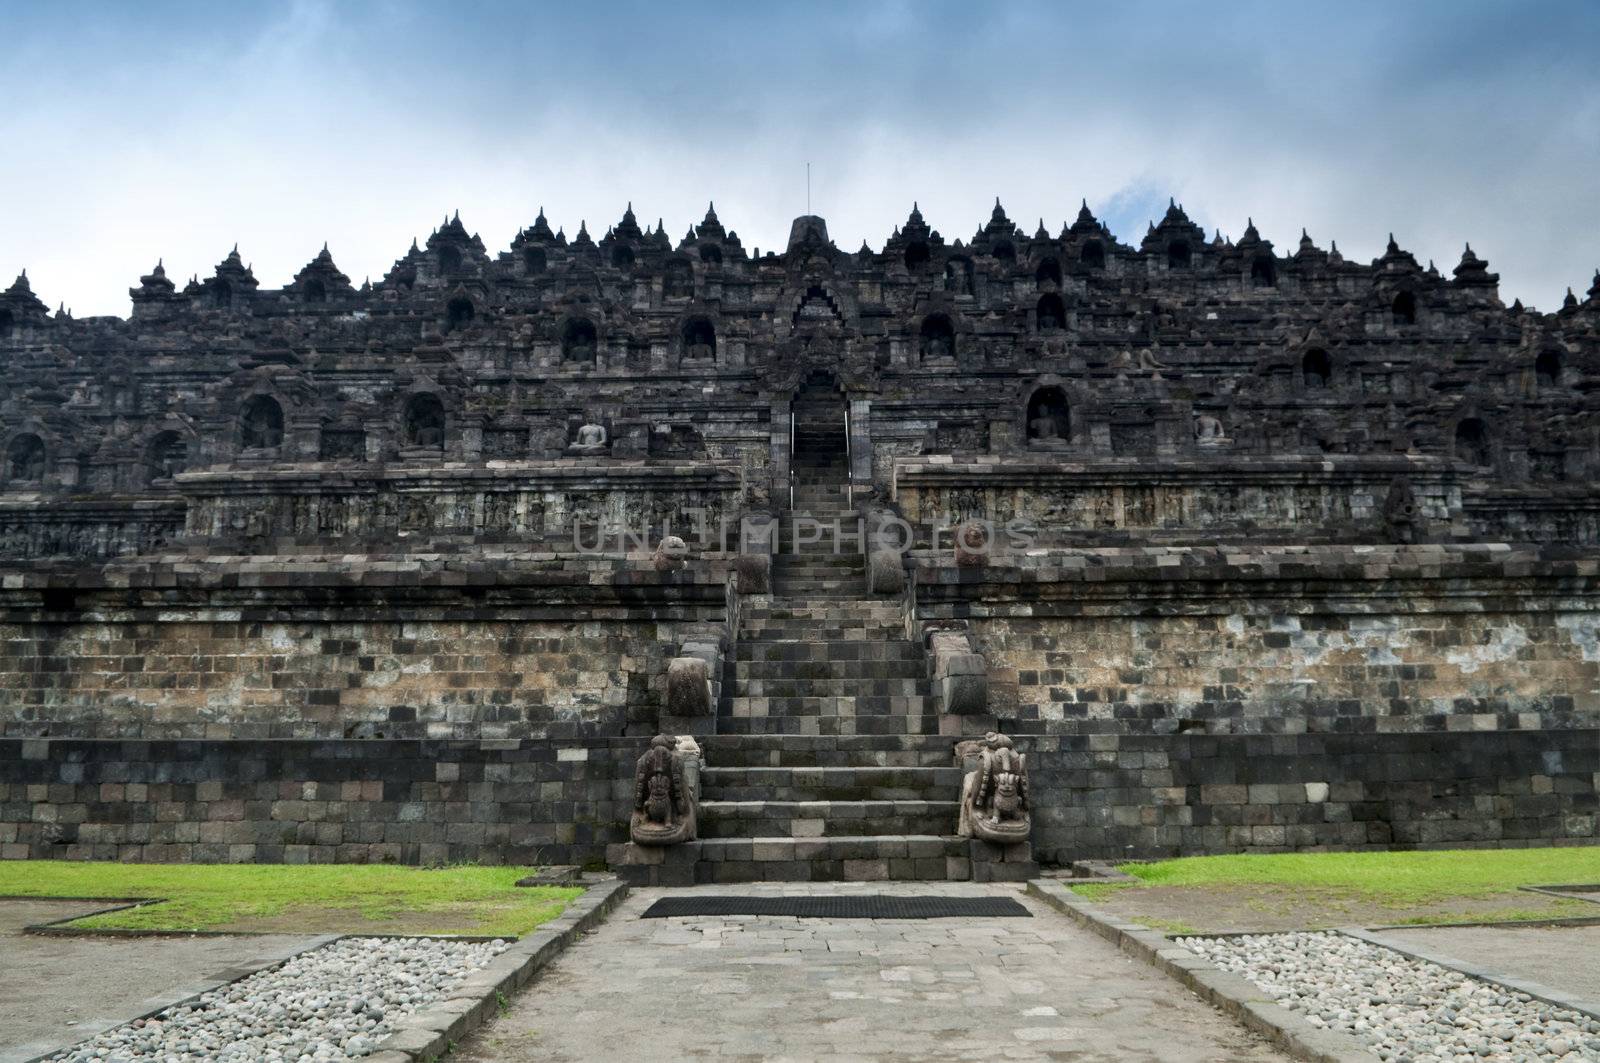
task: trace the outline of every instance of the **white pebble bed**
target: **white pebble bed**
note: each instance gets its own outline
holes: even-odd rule
[[[431,939],[347,938],[299,955],[282,964],[209,992],[198,1000],[116,1028],[50,1057],[68,1063],[199,1063],[206,1060],[257,1063],[344,1060],[368,1055],[394,1029],[399,1018],[445,997],[450,989],[509,947],[507,940],[477,943]]]
[[[1444,1061],[1600,1061],[1600,1022],[1583,1015],[1339,933],[1303,932],[1223,938],[1178,938],[1178,942],[1224,970],[1242,975],[1283,1006],[1304,1016],[1311,1025],[1353,1035],[1366,1043],[1377,1058],[1398,1063],[1440,1063]]]

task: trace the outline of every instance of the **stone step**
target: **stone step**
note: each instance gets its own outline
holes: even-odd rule
[[[705,800],[745,801],[754,800],[806,801],[811,800],[867,801],[876,800],[958,800],[963,772],[955,767],[717,767],[714,763],[701,771],[702,795]]]
[[[901,605],[898,601],[883,598],[859,599],[849,603],[821,605],[775,601],[769,597],[760,600],[748,599],[741,609],[742,618],[766,621],[812,622],[847,617],[863,619],[898,619],[901,615]]]
[[[725,767],[953,767],[955,738],[933,735],[869,736],[729,735],[720,733],[699,739],[709,764]]]
[[[698,809],[699,834],[703,838],[806,837],[853,837],[866,835],[889,836],[900,834],[941,836],[955,830],[959,814],[959,800],[943,801],[892,801],[870,802],[702,801]]]
[[[780,640],[741,641],[737,646],[735,659],[739,661],[770,662],[921,661],[925,658],[921,646],[902,639],[848,640],[835,638],[820,642]]]
[[[922,660],[850,660],[846,661],[744,661],[734,663],[731,678],[736,684],[751,681],[789,681],[799,687],[829,682],[868,682],[886,680],[922,680],[926,678],[926,666]],[[863,689],[805,690],[806,694],[814,696],[861,694],[872,694],[878,691]]]
[[[802,620],[742,620],[740,630],[740,640],[822,642],[835,638],[858,639],[903,639],[905,635],[904,623],[897,619],[859,621],[844,616],[823,621],[814,619]]]
[[[858,550],[848,549],[842,549],[802,554],[775,555],[773,561],[774,570],[805,572],[825,572],[841,569],[860,569],[864,567],[865,560]]]
[[[804,838],[771,837],[759,838],[711,838],[700,840],[695,873],[696,883],[721,883],[759,881],[935,881],[967,880],[970,876],[969,843],[965,838],[940,835],[894,835],[878,836]]]
[[[767,693],[738,694],[728,699],[728,712],[733,717],[776,716],[804,717],[809,716],[923,716],[937,714],[934,700],[927,695],[849,696],[826,696],[769,692],[778,684],[764,683]]]
[[[871,677],[801,678],[789,676],[773,676],[741,677],[737,673],[731,676],[725,675],[729,697],[931,697],[931,681],[924,675],[881,678]]]
[[[808,737],[903,736],[920,736],[936,734],[939,728],[939,716],[921,715],[801,716],[720,716],[717,725],[720,733],[736,736]]]
[[[865,573],[862,567],[833,564],[825,568],[820,566],[816,569],[789,571],[775,565],[772,571],[772,579],[788,584],[808,586],[814,584],[821,585],[864,584]]]

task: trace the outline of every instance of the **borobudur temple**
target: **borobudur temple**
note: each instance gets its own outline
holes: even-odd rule
[[[127,319],[51,313],[22,276],[0,297],[0,857],[147,861],[608,863],[639,883],[675,884],[768,879],[1015,879],[1074,860],[1225,852],[1593,843],[1600,759],[1600,281],[1550,314],[1500,302],[1496,276],[1469,246],[1445,273],[1390,242],[1378,260],[1351,262],[1305,235],[1279,250],[1250,224],[1238,241],[1205,235],[1176,203],[1134,243],[1119,239],[1085,207],[1057,232],[1017,226],[999,206],[969,240],[946,240],[914,209],[880,248],[840,249],[819,216],[797,218],[783,250],[747,249],[712,210],[678,240],[627,213],[600,238],[554,231],[542,213],[496,254],[453,216],[375,283],[352,284],[325,247],[284,288],[264,289],[236,248],[205,278],[179,285],[158,264],[132,288]]]

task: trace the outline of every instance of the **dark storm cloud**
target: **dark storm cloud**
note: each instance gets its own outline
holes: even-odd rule
[[[1446,3],[1316,5],[1139,3],[1116,6],[1012,3],[559,5],[295,4],[261,10],[203,5],[4,5],[0,18],[12,55],[0,72],[6,100],[0,194],[16,206],[0,269],[28,267],[39,292],[85,313],[125,313],[127,286],[161,254],[174,273],[207,272],[237,239],[266,284],[281,284],[326,240],[352,276],[377,273],[453,208],[495,248],[544,205],[554,223],[603,230],[631,199],[645,222],[661,216],[676,237],[714,200],[748,246],[776,247],[805,203],[804,163],[813,163],[812,200],[841,246],[879,245],[915,201],[948,239],[971,236],[998,194],[1019,223],[1059,228],[1083,196],[1131,243],[1174,194],[1199,223],[1237,236],[1251,215],[1265,236],[1291,249],[1302,224],[1352,257],[1376,256],[1391,228],[1406,247],[1448,269],[1467,240],[1503,274],[1502,295],[1553,307],[1568,284],[1586,284],[1600,253],[1594,222],[1600,195],[1600,6],[1585,3]]]

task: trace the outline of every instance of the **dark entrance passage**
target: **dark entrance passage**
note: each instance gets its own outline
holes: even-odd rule
[[[794,418],[792,463],[793,491],[792,508],[798,512],[829,514],[841,511],[848,506],[846,487],[848,480],[846,402],[832,373],[815,370],[796,393],[792,409]]]

